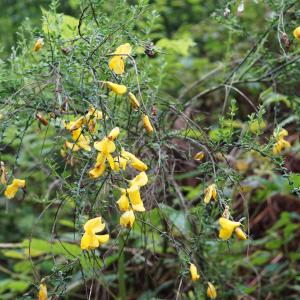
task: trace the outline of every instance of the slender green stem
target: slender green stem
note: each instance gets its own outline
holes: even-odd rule
[[[119,237],[119,251],[118,270],[119,288],[119,297],[121,300],[125,300],[126,298],[125,276],[125,266],[124,247],[124,239],[123,234],[120,234]]]

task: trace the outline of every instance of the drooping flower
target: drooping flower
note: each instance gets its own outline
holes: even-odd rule
[[[204,157],[205,156],[203,151],[201,151],[197,153],[194,155],[194,160],[198,161],[202,161]]]
[[[215,200],[217,199],[217,195],[216,184],[212,184],[208,186],[205,190],[205,192],[204,203],[208,204],[208,202],[209,204],[212,198]]]
[[[217,295],[216,289],[214,285],[210,282],[208,282],[207,294],[208,298],[212,299],[216,299]]]
[[[298,26],[298,27],[294,29],[293,33],[294,37],[298,40],[300,40],[300,26]]]
[[[140,107],[140,104],[136,97],[133,93],[129,92],[128,95],[129,101],[130,99],[130,103],[132,107],[132,108],[136,110],[137,109]]]
[[[143,172],[141,171],[146,171],[148,168],[146,164],[144,163],[134,155],[131,153],[122,149],[121,154],[121,156],[127,160],[131,166],[137,170]]]
[[[39,287],[39,289],[38,296],[39,300],[47,300],[48,298],[47,287],[45,283],[41,283]]]
[[[125,85],[117,84],[109,81],[105,81],[107,82],[104,82],[111,91],[118,95],[122,95],[126,93],[127,91],[127,87]]]
[[[144,114],[143,117],[143,123],[144,127],[148,133],[152,133],[153,131],[154,130],[152,125],[148,116]]]
[[[40,50],[44,44],[44,42],[43,38],[38,38],[33,48],[33,51],[36,52]]]
[[[247,236],[245,232],[239,227],[238,226],[235,230],[235,233],[238,239],[243,240],[247,240]]]
[[[289,142],[285,140],[285,138],[288,134],[288,131],[284,129],[282,129],[278,134],[274,133],[274,136],[276,140],[276,142],[273,147],[273,154],[276,155],[280,153],[285,149],[287,149],[291,147],[290,143]]]
[[[192,280],[193,281],[197,281],[200,277],[199,273],[198,275],[197,267],[192,263],[190,263],[190,272]]]
[[[118,75],[122,75],[125,71],[125,61],[129,54],[130,56],[131,52],[131,47],[129,43],[127,43],[118,47],[114,53],[114,56],[110,59],[109,63],[109,67],[114,73]]]
[[[132,228],[135,221],[135,216],[133,210],[130,210],[125,212],[121,215],[120,220],[120,225],[124,227],[131,228]]]
[[[145,211],[145,208],[142,200],[140,194],[139,186],[135,185],[126,190],[129,196],[129,197],[133,210],[136,211],[142,212]]]
[[[126,189],[121,189],[121,195],[118,201],[117,202],[118,206],[120,211],[124,212],[129,210],[130,206],[129,200],[127,196]]]
[[[17,179],[13,179],[13,182],[9,185],[6,188],[6,189],[4,193],[5,197],[7,197],[9,199],[13,198],[21,187],[21,189],[25,188],[26,183],[25,180]]]
[[[221,217],[219,220],[220,227],[219,236],[222,240],[226,240],[230,239],[232,235],[234,230],[240,226],[241,226],[241,223],[239,222],[235,222],[225,218]]]
[[[101,217],[97,217],[87,221],[84,226],[85,233],[82,237],[80,246],[82,250],[92,250],[97,248],[103,244],[108,242],[109,238],[109,234],[100,235],[96,235],[96,233],[98,233],[102,232],[105,228],[105,223],[102,222],[102,218]]]
[[[130,185],[131,187],[133,186],[137,186],[141,187],[146,185],[148,182],[148,177],[146,173],[144,172],[140,172],[137,176],[130,181]]]

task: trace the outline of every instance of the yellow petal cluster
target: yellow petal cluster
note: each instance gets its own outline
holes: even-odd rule
[[[20,188],[24,189],[26,184],[25,180],[17,179],[13,179],[12,183],[6,187],[6,189],[4,193],[5,197],[7,197],[9,199],[13,198],[16,194]]]
[[[130,210],[125,212],[121,215],[120,220],[120,225],[124,227],[129,228],[129,229],[132,228],[135,221],[135,216],[133,210]]]
[[[207,295],[208,298],[212,299],[216,299],[217,295],[216,289],[214,285],[210,282],[208,282]]]
[[[130,44],[128,43],[121,45],[117,48],[109,62],[109,67],[114,73],[118,75],[122,75],[125,71],[125,62],[126,58],[130,55],[132,50]]]
[[[241,224],[240,222],[235,222],[223,217],[222,216],[219,220],[220,227],[219,236],[222,240],[226,240],[230,239],[234,231],[238,239],[243,240],[247,240],[247,236],[244,231],[240,228]]]
[[[211,200],[212,199],[216,200],[217,199],[217,195],[216,184],[212,184],[208,186],[205,191],[204,203],[207,204],[209,204]]]
[[[278,134],[274,134],[275,140],[276,138],[276,142],[273,147],[273,154],[276,155],[280,153],[285,149],[287,149],[291,147],[290,143],[289,142],[285,140],[285,138],[288,134],[288,131],[284,129],[282,129]]]
[[[96,163],[93,169],[89,171],[89,174],[91,178],[97,178],[101,176],[104,172],[106,170],[106,166],[105,164],[107,160],[111,169],[115,171],[119,171],[120,169],[120,163],[115,164],[115,159],[113,158],[111,154],[116,150],[116,147],[114,141],[120,133],[120,129],[117,127],[113,128],[106,138],[104,138],[100,141],[94,143],[94,147],[99,153],[96,160]],[[123,166],[124,168],[124,163]]]
[[[136,97],[133,93],[129,92],[128,95],[129,101],[130,99],[130,103],[132,107],[132,108],[136,110],[137,109],[140,107],[140,104]]]
[[[44,41],[43,38],[38,38],[36,41],[34,46],[32,50],[35,52],[39,51],[42,47],[44,45]]]
[[[99,235],[95,234],[101,232],[105,229],[105,225],[102,221],[102,217],[97,217],[87,221],[84,226],[84,234],[82,237],[80,246],[82,250],[92,250],[97,248],[103,244],[108,242],[109,238],[109,234]]]
[[[46,284],[42,283],[41,283],[39,287],[38,298],[40,300],[47,300],[48,298],[47,288]]]
[[[127,160],[130,165],[137,170],[143,172],[141,171],[146,171],[148,168],[146,164],[136,157],[136,156],[129,152],[122,149],[121,154],[122,157]]]
[[[300,26],[298,26],[298,27],[294,29],[293,33],[294,37],[298,40],[300,40]]]
[[[201,151],[197,153],[194,155],[194,160],[198,161],[202,161],[204,157],[205,156],[203,151]]]
[[[127,91],[127,87],[125,85],[117,84],[109,81],[105,81],[107,82],[104,82],[110,90],[114,93],[118,95],[122,95],[126,93]]]
[[[199,280],[200,276],[198,273],[197,268],[193,263],[190,263],[190,272],[192,281],[196,281]]]
[[[144,127],[148,133],[152,133],[153,131],[154,130],[152,125],[148,116],[144,114],[143,117],[143,123]]]
[[[141,172],[135,177],[129,181],[129,188],[125,189],[120,189],[121,195],[117,202],[119,210],[123,213],[120,218],[120,225],[124,227],[129,227],[131,228],[135,220],[134,211],[142,212],[146,211],[140,194],[140,188],[148,183],[148,178],[146,172]]]

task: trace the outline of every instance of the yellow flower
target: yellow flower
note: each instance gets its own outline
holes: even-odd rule
[[[103,175],[103,174],[106,169],[106,167],[104,163],[102,164],[96,165],[94,168],[89,171],[89,173],[90,177],[94,179],[98,178]]]
[[[89,145],[90,141],[89,137],[82,134],[82,132],[81,128],[79,128],[72,131],[72,138],[75,142],[75,144],[81,148],[86,151],[91,151],[91,146]]]
[[[116,128],[112,129],[108,136],[108,139],[111,140],[115,140],[118,135],[119,135],[120,131],[119,127],[114,127]]]
[[[205,191],[204,203],[208,204],[211,201],[212,197],[215,201],[217,198],[217,194],[216,185],[214,184],[210,184],[212,185],[209,185]]]
[[[153,131],[154,130],[152,125],[148,116],[144,114],[143,117],[143,123],[144,127],[148,133],[152,133]]]
[[[97,235],[95,234],[104,231],[105,225],[102,221],[101,217],[97,217],[87,221],[84,226],[85,233],[82,237],[80,246],[82,250],[92,250],[100,246],[105,243],[109,241],[109,235],[107,234],[101,235]]]
[[[47,292],[47,288],[46,284],[42,283],[41,283],[39,287],[39,291],[38,296],[39,300],[47,300],[48,298]]]
[[[247,240],[247,236],[243,230],[239,227],[238,226],[235,230],[235,233],[238,239],[243,240]]]
[[[122,149],[121,154],[121,156],[128,160],[131,166],[139,171],[146,171],[148,168],[146,164],[144,163],[134,155],[131,153]]]
[[[134,211],[138,211],[141,212],[145,211],[144,205],[140,195],[139,187],[135,185],[136,186],[133,186],[128,189],[127,188],[127,193],[128,193],[131,204]]]
[[[44,44],[44,42],[43,38],[38,38],[33,48],[33,52],[34,51],[36,52],[40,50]]]
[[[129,43],[125,43],[125,44],[120,45],[116,50],[114,53],[114,54],[119,56],[123,58],[124,59],[125,59],[130,55],[132,51],[131,46]]]
[[[122,157],[118,157],[120,156],[114,158],[114,165],[112,169],[113,169],[113,171],[119,172],[121,168],[122,169],[124,170],[126,169],[127,161],[127,160]]]
[[[130,181],[130,186],[137,186],[141,187],[146,185],[148,181],[148,178],[146,173],[144,172],[142,172],[140,173]]]
[[[190,263],[190,272],[192,280],[193,281],[197,281],[200,277],[200,276],[197,271],[197,267],[192,263]]]
[[[122,192],[121,196],[117,202],[119,209],[119,210],[124,212],[129,210],[130,206],[129,200],[126,194],[126,190],[125,189],[121,189],[121,194]]]
[[[128,95],[128,97],[130,101],[130,103],[133,109],[138,109],[140,107],[140,103],[139,102],[133,93],[129,92]]]
[[[300,26],[298,27],[295,29],[294,28],[293,34],[296,39],[300,40]]]
[[[234,230],[242,224],[239,222],[235,222],[225,218],[221,217],[219,220],[220,227],[219,236],[222,240],[226,240],[230,239]]]
[[[122,95],[126,93],[127,91],[127,87],[124,85],[117,84],[107,81],[105,82],[108,88],[113,92],[118,95]]]
[[[7,186],[5,191],[4,194],[8,199],[10,199],[14,197],[19,189],[22,188],[22,189],[24,188],[26,184],[25,180],[17,179],[13,179],[13,182],[9,185]]]
[[[114,53],[115,55],[110,59],[109,63],[109,67],[114,73],[118,75],[122,75],[124,73],[125,69],[125,64],[124,62],[128,56],[129,55],[131,54],[131,47],[129,43],[127,43],[118,47]]]
[[[125,212],[121,215],[120,220],[120,225],[124,227],[131,228],[132,228],[135,221],[135,216],[133,210],[130,210]]]
[[[194,160],[199,161],[201,161],[204,157],[204,153],[205,152],[201,151],[197,153],[196,153],[194,157]]]
[[[273,154],[276,155],[280,153],[285,149],[287,149],[291,147],[290,143],[283,138],[288,135],[288,131],[284,129],[283,129],[277,134],[274,133],[274,137],[276,138],[276,142],[273,147]]]
[[[212,299],[216,299],[217,295],[216,289],[214,285],[210,282],[208,282],[207,294],[208,298]]]
[[[116,147],[113,141],[119,134],[120,131],[118,127],[116,127],[110,132],[108,136],[104,138],[100,141],[94,143],[94,148],[98,151],[100,152],[97,157],[96,163],[95,167],[91,170],[90,169],[89,173],[92,178],[97,178],[101,176],[105,170],[106,168],[105,164],[106,160],[107,160],[111,169],[115,171],[119,171],[120,170],[120,166],[124,169],[126,166],[126,162],[120,158],[119,161],[115,162],[115,160],[112,156],[111,153],[113,153],[116,149]]]

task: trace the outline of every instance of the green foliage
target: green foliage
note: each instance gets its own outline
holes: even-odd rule
[[[117,1],[56,1],[4,1],[0,28],[2,53],[0,73],[0,154],[8,173],[8,184],[15,178],[26,179],[26,187],[9,200],[1,196],[0,293],[0,299],[36,299],[39,284],[45,281],[49,292],[48,297],[67,299],[97,299],[102,295],[108,299],[206,299],[207,281],[214,282],[219,299],[297,299],[299,290],[299,226],[300,222],[299,127],[299,43],[291,33],[298,25],[300,1],[245,1],[244,11],[237,12],[241,1],[169,1],[165,0]],[[147,163],[149,183],[140,190],[147,212],[135,212],[136,219],[132,229],[122,228],[119,224],[120,214],[116,202],[120,196],[119,188],[128,188],[129,180],[139,173],[128,166],[118,173],[107,167],[104,175],[95,180],[87,175],[94,166],[98,152],[93,147],[93,143],[102,139],[117,125],[121,131],[115,142],[115,155],[120,156],[122,147]],[[102,112],[105,118],[96,121],[94,133],[84,124],[82,134],[90,139],[91,152],[66,148],[66,141],[77,143],[64,125],[86,114],[91,106]],[[110,242],[92,251],[82,251],[80,245],[85,221],[101,215],[110,236]],[[220,226],[218,220],[226,210],[230,213],[230,219],[241,222],[241,226],[249,240],[240,241],[233,237],[227,243],[218,237]],[[129,42],[133,49],[125,64],[125,73],[119,76],[111,71],[108,64],[116,47]],[[133,109],[126,95],[116,95],[107,88],[106,81],[122,84],[137,97],[141,105],[139,110]],[[292,145],[278,154],[273,151],[283,126],[289,133],[283,138]],[[203,200],[211,184],[216,184],[217,198],[206,205]],[[195,263],[202,278],[196,282],[190,282],[189,263]],[[148,115],[154,127],[153,134],[147,134],[142,125],[142,114]],[[44,38],[44,44],[38,52],[32,50],[38,38]],[[205,154],[202,162],[192,159],[200,150]],[[0,184],[2,196],[7,185]],[[43,126],[40,115],[48,122]]]

